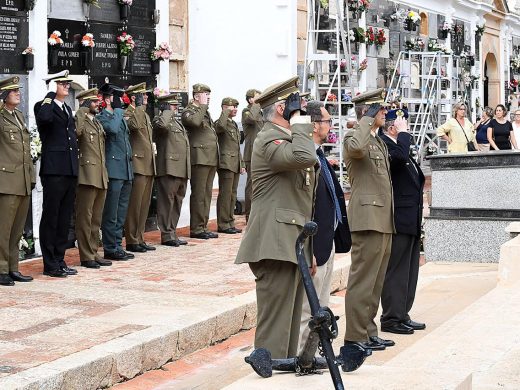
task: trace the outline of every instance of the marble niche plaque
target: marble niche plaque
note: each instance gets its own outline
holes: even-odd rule
[[[25,5],[25,1],[23,0],[0,0],[0,14],[7,14],[18,13],[22,12],[26,13]]]
[[[96,76],[117,75],[121,74],[117,41],[117,36],[121,34],[122,30],[122,27],[117,25],[109,24],[92,23],[90,26],[90,32],[93,33],[96,43],[90,72],[92,76]],[[133,58],[131,54],[130,59]]]
[[[55,19],[61,19],[81,21],[85,21],[85,9],[87,8],[83,0],[50,0],[49,3],[48,14],[48,18]],[[91,9],[97,8],[92,6]]]
[[[129,32],[133,37],[136,44],[133,55],[132,65],[132,69],[131,73],[135,76],[151,76],[151,64],[150,53],[155,46],[156,35],[154,30],[144,28],[140,29],[132,28]]]
[[[85,22],[59,19],[48,19],[48,35],[49,35],[56,30],[61,32],[61,37],[64,42],[58,49],[58,61],[55,65],[52,60],[53,50],[49,45],[49,60],[48,64],[49,68],[49,73],[56,73],[67,68],[71,74],[82,75],[86,72],[81,66],[80,60],[81,40],[86,31],[86,27]]]
[[[29,45],[29,30],[28,19],[26,15],[22,16],[12,15],[0,15],[0,73],[9,74],[21,74],[26,73],[24,66],[24,60],[22,54],[23,50]]]

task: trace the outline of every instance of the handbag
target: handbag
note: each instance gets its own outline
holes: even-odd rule
[[[477,150],[473,142],[470,142],[466,134],[464,129],[458,120],[457,121],[457,122],[461,128],[464,135],[467,141],[467,147],[468,151],[477,151]]]

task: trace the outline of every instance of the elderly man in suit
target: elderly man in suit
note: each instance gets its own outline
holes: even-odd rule
[[[22,114],[17,108],[21,101],[19,87],[19,77],[15,76],[0,80],[0,214],[2,218],[2,224],[0,230],[0,286],[12,286],[17,282],[30,282],[32,277],[21,274],[18,269],[19,257],[19,250],[18,245],[21,238],[30,203],[31,185],[33,178],[33,166],[30,153],[30,137]]]
[[[264,111],[265,125],[255,141],[252,157],[253,201],[248,225],[236,258],[236,264],[248,263],[256,279],[257,311],[257,326],[255,336],[255,348],[269,349],[273,358],[295,357],[297,353],[303,295],[303,287],[295,253],[295,242],[305,223],[312,219],[316,189],[317,156],[312,136],[313,132],[309,117],[300,116],[301,105],[298,89],[298,76],[269,87],[256,100]],[[309,239],[305,244],[304,253],[309,262],[312,258],[311,243]]]
[[[52,75],[45,80],[51,90],[45,97],[43,101],[37,102],[34,108],[36,120],[42,143],[42,149],[40,175],[43,188],[43,198],[42,215],[40,225],[40,238],[44,267],[44,274],[53,277],[62,277],[77,274],[76,270],[68,267],[64,260],[65,252],[68,240],[68,230],[74,207],[78,170],[78,148],[75,124],[71,108],[64,102],[69,93],[72,79],[68,75],[68,71],[64,71],[58,74]]]
[[[407,114],[406,110],[397,109],[387,112],[384,133],[381,138],[387,146],[390,157],[390,166],[394,199],[394,220],[396,232],[392,238],[392,247],[383,287],[381,300],[383,311],[381,317],[381,329],[386,332],[401,334],[411,334],[416,330],[425,329],[426,325],[412,320],[409,315],[415,296],[419,269],[420,243],[423,203],[423,190],[425,179],[421,169],[414,159],[410,155],[410,147],[413,142],[413,137],[408,133]]]
[[[189,141],[186,130],[179,120],[175,117],[178,111],[178,107],[181,103],[176,93],[158,97],[161,113],[153,118],[154,137],[157,147],[157,211],[158,225],[161,232],[161,245],[177,247],[188,244],[186,240],[180,239],[177,235],[176,229],[187,188],[187,183],[191,175],[190,152]]]

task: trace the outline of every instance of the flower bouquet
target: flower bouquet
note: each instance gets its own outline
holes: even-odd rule
[[[413,11],[409,11],[406,17],[405,22],[405,29],[408,31],[416,31],[417,27],[421,21],[421,17],[420,16],[417,12]]]
[[[451,31],[452,27],[451,23],[445,21],[440,27],[439,32],[439,38],[442,39],[447,39],[448,33]]]
[[[367,69],[368,65],[368,60],[365,58],[359,65],[358,71],[361,72]]]
[[[348,10],[350,11],[352,20],[353,19],[358,19],[361,15],[361,14],[371,7],[370,6],[372,0],[348,0]]]
[[[128,61],[128,57],[133,51],[135,47],[135,43],[132,36],[125,31],[117,37],[118,49],[119,49],[120,59],[121,70],[124,71],[126,70]]]
[[[158,74],[160,69],[160,61],[169,60],[173,52],[168,42],[162,42],[153,49],[150,54],[150,58],[152,62],[152,73]]]
[[[367,45],[374,45],[376,41],[376,35],[373,27],[368,27],[368,28],[365,34],[366,41]]]
[[[30,153],[33,163],[35,163],[40,159],[42,150],[42,145],[38,130],[36,126],[34,126],[29,130],[30,136]]]
[[[92,33],[86,33],[82,38],[81,43],[82,47],[88,48],[92,48],[96,45],[95,44],[94,38]]]
[[[81,46],[82,50],[80,52],[80,65],[84,70],[89,69],[93,53],[91,49],[95,46],[94,37],[92,33],[86,33],[81,40]]]
[[[49,53],[51,66],[56,67],[58,64],[58,55],[59,49],[64,42],[61,38],[61,32],[56,30],[51,33],[51,34],[48,39],[48,43],[50,47]]]
[[[482,25],[477,25],[476,28],[475,33],[476,37],[480,38],[483,34],[485,30],[485,26],[484,24]]]
[[[379,49],[384,45],[387,40],[384,29],[378,29],[376,33],[376,37],[375,42],[377,48]]]

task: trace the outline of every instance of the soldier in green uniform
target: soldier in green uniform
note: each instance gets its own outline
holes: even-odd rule
[[[359,95],[352,100],[355,104],[359,122],[354,129],[346,133],[343,143],[344,159],[348,173],[352,191],[348,209],[348,220],[351,232],[352,242],[351,257],[352,263],[349,274],[347,289],[348,293],[345,300],[346,319],[345,348],[355,350],[363,349],[380,350],[395,344],[392,340],[384,340],[378,337],[377,327],[374,321],[379,305],[386,270],[391,250],[392,233],[395,232],[393,218],[393,200],[388,152],[386,145],[377,134],[379,128],[385,124],[386,109],[383,103],[384,91],[380,89]]]
[[[0,285],[7,286],[13,286],[15,281],[26,282],[33,281],[32,277],[23,275],[18,271],[19,255],[19,244],[28,212],[30,202],[31,184],[34,180],[33,166],[30,151],[30,136],[25,124],[23,115],[17,108],[21,101],[19,87],[19,77],[15,76],[0,81],[0,213],[2,220],[0,231]]]
[[[97,252],[99,244],[99,233],[108,183],[108,175],[105,163],[105,133],[101,124],[95,117],[99,112],[99,105],[98,88],[93,88],[79,93],[77,97],[80,107],[76,113],[76,133],[78,138],[79,154],[78,186],[76,192],[76,234],[80,256],[81,266],[97,269],[101,266],[108,266],[113,265],[111,261],[103,259]]]
[[[186,130],[176,117],[180,101],[175,94],[158,97],[161,113],[153,118],[154,140],[157,146],[157,179],[157,213],[158,225],[161,232],[161,244],[175,247],[188,244],[185,240],[181,240],[177,235],[176,230],[181,211],[182,203],[186,193],[188,180],[191,174],[190,147]]]
[[[146,87],[146,83],[141,83],[137,85],[129,87],[126,92],[130,99],[131,103],[126,113],[128,117],[128,126],[130,130],[130,140],[132,151],[132,161],[134,173],[134,178],[127,215],[125,226],[126,250],[133,252],[145,252],[151,250],[155,250],[155,247],[146,244],[144,240],[144,233],[150,205],[154,176],[156,174],[155,153],[152,137],[152,128],[151,121],[146,111],[148,97]]]
[[[261,92],[255,89],[251,89],[246,92],[246,100],[249,105],[242,110],[242,125],[245,138],[244,143],[244,149],[243,158],[247,175],[245,191],[245,212],[246,222],[247,222],[250,214],[252,190],[251,169],[251,158],[253,145],[258,133],[262,128],[264,123],[261,108],[259,104],[255,102]]]
[[[313,127],[308,116],[300,116],[301,104],[298,92],[298,76],[269,87],[256,100],[261,106],[264,112],[265,125],[255,140],[252,156],[252,179],[254,183],[250,218],[235,263],[248,263],[256,279],[257,311],[257,327],[255,337],[255,348],[267,348],[274,358],[284,358],[296,356],[297,352],[303,295],[303,287],[295,253],[295,242],[305,223],[312,220],[319,167],[313,137]],[[303,248],[307,261],[313,259],[310,239]]]
[[[217,238],[218,234],[209,231],[207,226],[209,217],[212,194],[213,182],[219,160],[218,142],[213,121],[208,110],[211,90],[206,84],[194,84],[193,89],[193,99],[187,106],[182,114],[182,124],[187,128],[190,145],[191,171],[190,224],[190,237],[204,239]]]
[[[227,234],[241,233],[243,231],[235,227],[234,211],[237,195],[237,190],[240,174],[245,173],[244,163],[241,156],[240,149],[240,132],[237,124],[232,118],[236,116],[239,102],[233,98],[227,97],[222,100],[222,112],[220,117],[215,123],[215,127],[218,137],[219,150],[220,154],[218,171],[219,183],[219,192],[217,200],[217,219],[218,231]]]

